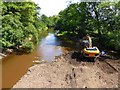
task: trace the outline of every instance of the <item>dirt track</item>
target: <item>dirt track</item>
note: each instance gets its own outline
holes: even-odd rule
[[[75,59],[71,59],[73,52],[72,52],[56,57],[56,61],[55,61],[51,63],[45,63],[37,64],[31,67],[28,71],[13,87],[14,88],[118,88],[118,67],[115,67],[120,63],[120,60],[117,60],[117,63],[114,62],[114,66],[115,68],[111,67],[110,65],[112,65],[113,63],[109,65],[108,64],[103,61],[104,62],[99,62],[99,61],[94,63],[92,62],[81,61],[81,62]],[[110,63],[110,60],[109,61]]]

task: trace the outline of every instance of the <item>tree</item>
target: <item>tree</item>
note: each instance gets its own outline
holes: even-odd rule
[[[34,43],[35,45],[38,41],[40,31],[44,29],[46,27],[42,27],[42,23],[40,21],[40,14],[39,16],[40,7],[34,3],[32,2],[3,2],[2,5],[3,8],[2,13],[2,30],[1,28],[2,34],[2,39],[0,41],[2,44],[2,49],[4,50],[8,48],[14,47],[14,48],[19,50],[21,46],[22,47],[23,47],[24,50],[26,47],[26,49],[31,51],[32,50],[33,50]]]
[[[60,31],[60,33],[65,32],[69,33],[73,33],[75,37],[76,36],[80,36],[81,38],[87,33],[99,39],[97,41],[101,47],[103,46],[110,49],[111,46],[114,50],[119,50],[118,47],[120,46],[118,42],[119,42],[118,36],[120,35],[119,30],[120,32],[120,1],[118,2],[84,2],[71,4],[65,9],[59,13],[59,19],[56,25],[55,29]]]

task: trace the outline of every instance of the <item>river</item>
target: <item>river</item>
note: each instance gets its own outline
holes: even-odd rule
[[[14,54],[7,57],[3,59],[2,66],[2,87],[5,88],[10,88],[25,74],[30,66],[34,65],[33,61],[38,60],[45,60],[49,62],[53,61],[55,56],[58,56],[62,54],[67,50],[70,48],[63,46],[63,42],[65,44],[64,42],[59,40],[58,38],[54,36],[53,31],[44,31],[40,34],[40,38],[39,43],[36,47],[36,48],[32,53],[24,55],[14,55]]]

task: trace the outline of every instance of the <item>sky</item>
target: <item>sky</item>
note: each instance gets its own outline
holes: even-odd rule
[[[60,11],[65,9],[67,7],[68,3],[69,0],[34,0],[35,3],[39,5],[41,9],[41,13],[47,15],[45,16],[50,16],[57,15]],[[76,2],[80,0],[78,0],[73,0],[73,2]]]

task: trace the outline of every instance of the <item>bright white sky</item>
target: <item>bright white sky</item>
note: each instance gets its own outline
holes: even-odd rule
[[[33,1],[41,7],[41,13],[46,15],[49,16],[56,15],[62,10],[63,10],[67,7],[68,3],[69,2],[66,2],[70,0],[35,0]],[[73,2],[76,2],[80,0],[78,0],[73,0]]]

